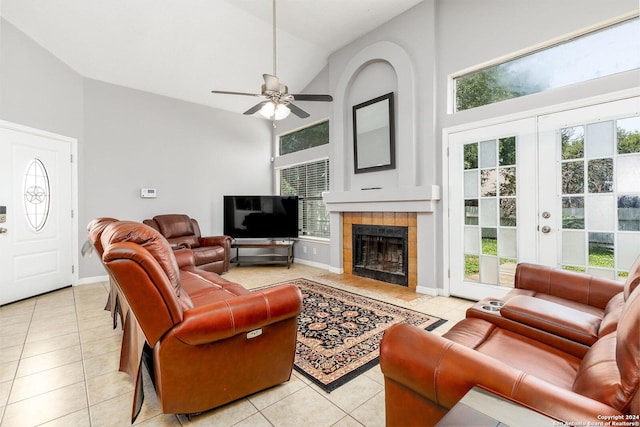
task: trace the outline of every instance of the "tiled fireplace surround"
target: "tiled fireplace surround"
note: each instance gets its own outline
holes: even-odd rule
[[[417,285],[417,214],[406,212],[345,212],[342,216],[343,220],[342,235],[343,271],[347,274],[353,274],[352,229],[352,224],[396,226],[408,227],[408,287],[415,290]]]
[[[331,270],[352,275],[352,224],[362,224],[407,226],[409,242],[408,252],[408,288],[421,293],[436,295],[436,257],[435,250],[436,228],[434,214],[440,198],[440,186],[428,186],[406,187],[390,189],[379,189],[363,191],[333,191],[322,194],[331,218],[331,230],[341,230],[338,238],[331,241],[331,252],[336,255],[332,260]]]

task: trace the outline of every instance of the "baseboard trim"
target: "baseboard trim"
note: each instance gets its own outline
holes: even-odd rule
[[[99,282],[104,282],[109,280],[108,274],[103,276],[96,276],[83,278],[79,279],[77,283],[73,285],[75,286],[79,286],[89,284],[93,284]]]
[[[416,292],[422,294],[428,295],[430,296],[434,296],[434,297],[439,295],[438,289],[430,288],[431,287],[422,286],[418,285],[416,288]]]
[[[294,263],[299,264],[301,264],[326,270],[330,270],[330,266],[325,264],[307,260],[306,259],[302,259],[296,258],[295,260],[294,258]]]

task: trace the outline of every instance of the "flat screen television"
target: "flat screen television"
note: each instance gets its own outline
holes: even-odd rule
[[[298,237],[298,196],[280,196],[276,195],[258,196],[231,196],[224,196],[224,234],[236,238],[269,238],[274,239]]]

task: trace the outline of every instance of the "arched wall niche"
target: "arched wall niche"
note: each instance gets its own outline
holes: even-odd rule
[[[347,114],[345,151],[346,165],[348,170],[346,182],[347,188],[357,190],[362,188],[391,187],[398,187],[398,171],[403,169],[400,159],[396,159],[396,169],[358,174],[353,173],[355,156],[353,143],[354,139],[353,130],[353,106],[392,92],[397,96],[398,92],[398,79],[394,68],[389,62],[382,60],[374,60],[362,65],[352,79],[345,97]],[[402,150],[402,142],[397,138],[395,145],[396,154]],[[398,121],[398,110],[394,108],[394,122]]]
[[[333,153],[332,160],[332,191],[358,191],[367,187],[382,187],[386,189],[393,187],[412,187],[419,185],[417,181],[419,161],[416,148],[415,89],[415,77],[412,63],[408,54],[401,46],[391,42],[383,41],[367,46],[351,58],[345,67],[338,80],[334,94],[332,133]],[[353,137],[352,106],[392,91],[395,92],[396,169],[392,170],[355,175],[353,164]]]

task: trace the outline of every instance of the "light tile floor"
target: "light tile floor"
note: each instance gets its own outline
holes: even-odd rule
[[[126,374],[118,371],[121,330],[111,328],[111,315],[103,309],[108,293],[108,284],[104,282],[74,287],[0,307],[0,426],[125,426],[130,424],[133,383]],[[145,402],[135,424],[142,426],[308,426],[384,426],[384,381],[379,367],[375,367],[329,394],[323,391],[294,371],[289,382],[191,418],[162,414],[149,377],[145,377]],[[419,295],[405,288],[347,275],[340,275],[295,263],[290,269],[274,266],[232,268],[224,277],[250,288],[302,277],[332,283],[341,288],[398,304],[450,320],[433,332],[441,335],[465,315],[465,310],[473,303],[460,299]]]

